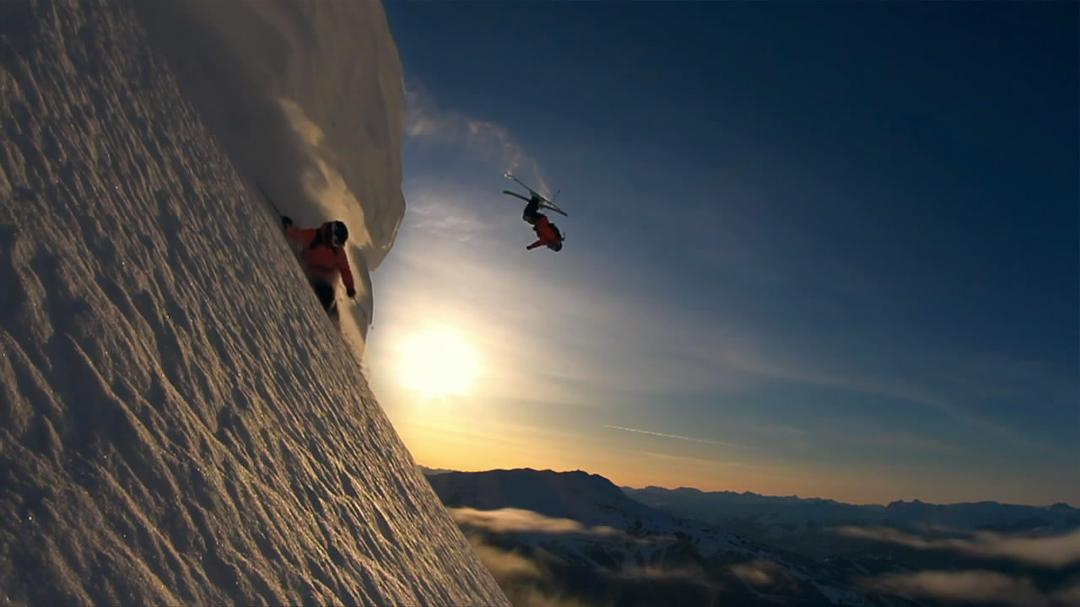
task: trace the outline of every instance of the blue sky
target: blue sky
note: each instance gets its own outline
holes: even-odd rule
[[[1077,12],[1075,4],[386,3],[404,69],[410,114],[403,156],[407,215],[394,250],[373,276],[377,309],[367,358],[377,394],[420,463],[462,469],[520,466],[590,470],[619,482],[824,496],[855,501],[996,499],[1029,503],[1080,502],[1080,383],[1078,379],[1078,117]],[[400,345],[432,325],[450,327],[482,361],[473,389],[464,394],[418,395],[400,382]],[[526,180],[555,189],[571,217],[555,219],[568,236],[562,253],[523,250],[533,238],[500,174],[511,165]]]

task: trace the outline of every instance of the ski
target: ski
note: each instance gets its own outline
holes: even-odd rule
[[[564,216],[568,216],[566,212],[552,203],[541,197],[540,207],[547,209]],[[503,193],[520,199],[526,202],[530,202],[530,198],[513,191],[507,190],[503,190]]]
[[[505,178],[512,180],[524,187],[534,196],[540,199],[541,203],[540,206],[565,216],[569,215],[551,200],[530,187],[508,171],[503,174]],[[509,190],[504,190],[503,193],[517,197],[528,202],[530,199]]]

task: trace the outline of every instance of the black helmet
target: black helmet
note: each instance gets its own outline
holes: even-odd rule
[[[324,238],[332,247],[340,247],[344,245],[348,238],[348,230],[346,226],[343,222],[334,220],[323,224]]]

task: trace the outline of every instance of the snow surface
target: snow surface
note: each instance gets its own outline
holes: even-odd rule
[[[161,56],[149,51],[143,24],[127,4],[69,1],[0,3],[0,398],[0,604],[380,604],[505,605],[507,601],[419,472],[368,389],[355,358],[317,303],[264,203],[252,194],[251,183],[271,173],[273,195],[285,197],[298,184],[311,185],[311,162],[290,167],[266,148],[264,158],[241,159],[227,131],[231,122],[244,122],[247,132],[273,131],[272,114],[246,113],[218,122],[197,111]],[[341,143],[332,123],[323,130],[326,144],[308,149],[357,193],[376,259],[390,246],[400,213],[398,138],[400,68],[380,5],[373,3],[260,3],[230,5],[231,9],[289,16],[293,31],[314,35],[329,24],[368,40],[349,50],[357,74],[377,74],[377,92],[363,89],[364,77],[349,81],[357,99],[326,101],[318,84],[338,73],[301,61],[306,38],[292,39],[272,77],[250,72],[252,82],[274,82],[279,97],[292,99],[312,126],[352,102],[365,137]],[[289,210],[309,222],[319,218],[297,198]],[[371,151],[347,151],[373,142]]]

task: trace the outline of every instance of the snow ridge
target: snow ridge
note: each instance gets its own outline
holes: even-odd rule
[[[506,600],[433,493],[375,401],[347,348],[312,296],[274,221],[223,149],[228,147],[185,100],[171,71],[147,47],[143,26],[126,4],[43,0],[0,5],[0,380],[0,602],[7,604],[378,604],[504,605]],[[385,167],[370,158],[355,170],[375,173]],[[394,112],[386,111],[387,133],[395,133]]]
[[[373,307],[368,271],[376,268],[392,246],[405,209],[401,189],[400,152],[405,110],[400,61],[380,2],[307,2],[292,0],[185,0],[181,2],[132,2],[150,35],[149,40],[168,61],[185,97],[191,101],[242,177],[267,192],[278,210],[306,226],[332,219],[344,220],[350,227],[349,256],[358,277],[360,307],[353,310],[360,339],[371,322]]]

